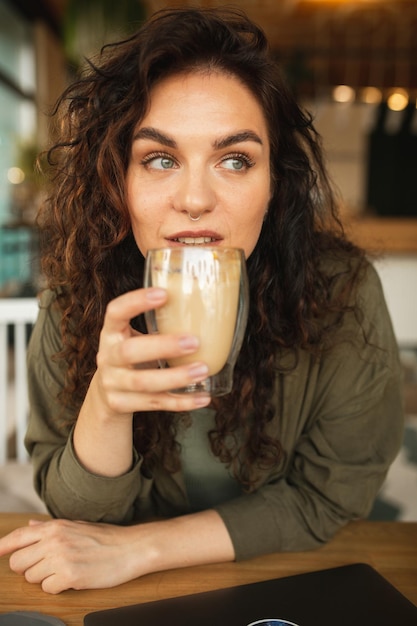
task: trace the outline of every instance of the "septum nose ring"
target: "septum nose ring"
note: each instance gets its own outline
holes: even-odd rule
[[[188,214],[189,218],[192,221],[197,221],[201,219],[201,214],[196,217],[192,216],[189,212]]]

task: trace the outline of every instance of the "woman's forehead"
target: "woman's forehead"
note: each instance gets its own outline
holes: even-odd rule
[[[252,120],[254,124],[261,125],[267,128],[268,124],[263,108],[259,100],[239,77],[229,72],[204,68],[197,70],[172,74],[157,82],[151,89],[148,108],[138,126],[142,126],[149,120],[157,119],[162,116],[175,122],[175,115],[188,115],[190,119],[201,114],[201,124],[207,122],[205,115],[219,121],[233,115],[236,119],[236,126],[241,126],[238,120]]]

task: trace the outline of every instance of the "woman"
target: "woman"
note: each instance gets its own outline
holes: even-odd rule
[[[238,12],[190,9],[159,12],[129,40],[108,47],[61,99],[61,139],[48,155],[56,171],[51,196],[39,215],[43,241],[43,269],[48,282],[29,352],[31,414],[26,443],[34,463],[36,487],[55,519],[15,531],[0,541],[0,554],[11,553],[10,567],[52,594],[68,588],[108,587],[156,570],[246,558],[265,552],[311,549],[327,541],[346,521],[367,515],[400,444],[402,428],[398,354],[378,278],[361,251],[345,240],[311,119],[300,110],[270,58],[263,33]],[[232,393],[213,402],[203,394],[180,396],[169,391],[207,377],[205,363],[159,370],[156,361],[197,351],[197,336],[146,336],[141,314],[165,303],[165,291],[141,288],[145,251],[157,247],[202,243],[243,248],[247,261],[251,298],[248,328],[236,368]]]

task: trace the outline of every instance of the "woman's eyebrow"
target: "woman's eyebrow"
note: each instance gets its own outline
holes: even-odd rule
[[[215,149],[223,149],[235,144],[248,141],[252,141],[262,145],[264,144],[258,134],[250,130],[244,130],[216,140],[212,143]],[[153,127],[143,127],[134,134],[133,141],[144,139],[150,139],[168,147],[175,149],[177,148],[177,143],[175,140],[159,130]]]
[[[155,128],[151,127],[143,127],[134,134],[133,141],[144,139],[150,139],[155,141],[161,144],[174,149],[177,148],[177,144],[175,140]]]
[[[226,148],[234,144],[243,142],[248,141],[252,141],[263,145],[262,141],[258,134],[253,131],[249,130],[245,130],[225,137],[217,140],[214,143],[215,149],[221,149]]]

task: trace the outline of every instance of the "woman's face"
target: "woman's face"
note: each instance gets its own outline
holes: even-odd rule
[[[135,240],[143,256],[150,248],[186,245],[210,245],[242,248],[247,258],[252,253],[258,239],[271,194],[270,165],[270,148],[266,121],[262,109],[248,88],[233,76],[216,72],[197,72],[169,77],[153,88],[149,111],[135,129],[126,180],[128,206]],[[190,215],[201,219],[192,222]]]

